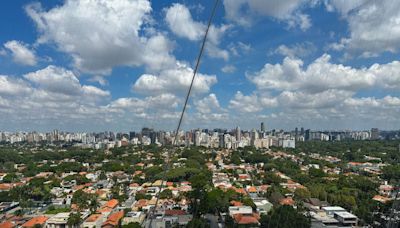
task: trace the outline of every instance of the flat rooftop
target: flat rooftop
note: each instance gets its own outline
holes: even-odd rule
[[[354,215],[348,212],[335,212],[335,214],[343,218],[348,219],[356,219],[358,218]]]

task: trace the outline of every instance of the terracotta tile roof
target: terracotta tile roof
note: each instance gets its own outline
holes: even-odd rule
[[[382,203],[385,203],[392,200],[391,198],[386,197],[379,195],[375,195],[373,198],[373,200],[378,201]]]
[[[117,226],[119,222],[123,217],[124,215],[124,211],[119,211],[117,212],[112,214],[108,217],[107,221],[103,223],[103,226],[108,225]]]
[[[252,215],[244,215],[240,214],[236,214],[233,216],[236,223],[240,225],[259,224],[257,223],[259,223],[257,218]]]
[[[108,207],[104,208],[101,208],[96,211],[100,213],[111,212],[112,210],[112,208],[106,208]]]
[[[230,203],[232,206],[243,206],[243,204],[241,202],[232,200]]]
[[[108,203],[107,201],[105,205],[103,205],[103,208],[114,208],[118,205],[119,201],[116,199],[112,199],[108,201]]]
[[[3,190],[7,191],[11,189],[12,187],[12,185],[7,183],[3,183],[1,184],[0,185],[0,190]]]
[[[257,191],[256,187],[252,186],[248,189],[248,192],[252,193],[256,193]]]
[[[36,217],[35,217],[26,222],[21,226],[24,227],[32,227],[37,224],[42,225],[48,220],[48,217],[44,216],[38,216]]]
[[[289,198],[285,198],[281,199],[279,203],[282,205],[286,205],[293,206],[295,202],[294,201],[291,197],[287,197]]]
[[[89,216],[85,221],[86,222],[93,222],[98,220],[102,215],[100,214],[93,214]]]
[[[233,188],[235,187],[231,188],[236,191],[236,192],[240,194],[247,195],[247,191],[246,193],[245,189],[241,188]]]
[[[76,191],[80,190],[86,187],[84,186],[86,185],[75,185],[77,186],[73,186],[72,189]]]
[[[186,215],[186,212],[183,210],[165,210],[165,215],[169,216],[178,215]]]
[[[8,221],[7,221],[0,223],[0,227],[3,228],[14,228],[15,226],[12,222]]]
[[[144,207],[148,205],[148,200],[145,199],[141,199],[135,203],[135,206],[138,207]]]
[[[350,165],[356,166],[361,165],[365,163],[357,162],[348,162],[349,166]]]
[[[391,191],[395,188],[393,186],[389,185],[382,185],[378,188],[381,190],[386,191]]]

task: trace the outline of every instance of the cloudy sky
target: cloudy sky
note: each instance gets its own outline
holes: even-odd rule
[[[262,120],[269,128],[291,129],[298,127],[317,129],[368,129],[375,126],[384,129],[400,129],[400,2],[395,0],[225,0],[220,3],[208,39],[205,51],[184,122],[183,129],[224,127],[229,129],[239,125],[243,129],[258,127]],[[137,130],[144,126],[170,130],[176,126],[184,95],[190,82],[195,61],[213,1],[190,0],[164,1],[132,0],[108,0],[24,1],[0,1],[0,131],[60,129],[70,131]]]

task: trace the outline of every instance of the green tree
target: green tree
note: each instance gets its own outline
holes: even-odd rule
[[[82,221],[80,212],[76,212],[78,213],[70,213],[69,217],[67,221],[67,224],[70,226],[74,227],[78,227],[79,225]]]
[[[3,182],[6,183],[10,183],[18,181],[18,176],[14,173],[11,173],[7,174],[5,177],[4,175]]]
[[[170,189],[167,189],[163,190],[160,194],[160,198],[163,199],[169,199],[173,197],[172,191]]]
[[[299,200],[304,200],[310,198],[311,196],[310,192],[307,189],[303,188],[297,188],[294,193],[295,198]]]
[[[122,225],[122,228],[141,228],[141,225],[140,224],[136,222],[134,222],[124,225]]]
[[[302,214],[297,212],[294,208],[290,206],[284,205],[285,206],[280,206],[270,212],[266,218],[265,217],[260,221],[265,225],[262,227],[271,228],[294,228],[292,227],[301,228],[307,228],[311,227],[311,223],[310,218],[307,217]]]
[[[96,210],[98,205],[97,200],[97,196],[94,194],[87,193],[81,190],[77,190],[73,195],[72,199],[72,203],[78,204],[77,205],[79,209],[90,209],[93,211],[95,211]]]

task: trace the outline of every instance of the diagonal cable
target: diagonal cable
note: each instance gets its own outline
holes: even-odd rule
[[[192,89],[197,72],[199,68],[201,58],[203,54],[210,27],[216,11],[219,1],[220,0],[215,0],[215,2],[210,16],[208,22],[207,26],[202,42],[201,48],[198,55],[192,77],[190,85],[186,95],[185,101],[175,133],[175,135],[172,146],[176,146],[178,136],[184,115],[189,99]],[[152,225],[154,214],[158,205],[158,203],[160,196],[161,191],[164,187],[164,183],[166,178],[166,174],[168,170],[168,166],[170,157],[170,151],[169,149],[166,162],[164,163],[162,180],[161,184],[160,189],[157,194],[156,199],[155,206],[151,209],[150,216],[150,222],[149,227],[152,228]]]

